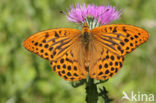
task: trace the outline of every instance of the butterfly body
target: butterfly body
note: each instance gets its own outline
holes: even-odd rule
[[[86,79],[88,76],[95,79],[103,79],[105,80],[110,78],[117,73],[122,66],[124,60],[124,56],[132,51],[147,40],[149,36],[147,32],[143,29],[134,26],[121,24],[114,24],[101,26],[90,30],[88,25],[85,22],[81,30],[80,30],[69,28],[61,28],[48,30],[41,32],[35,34],[27,38],[24,42],[24,47],[30,51],[33,52],[38,55],[45,59],[49,60],[52,67],[53,71],[57,73],[58,75],[66,80],[73,81],[77,81],[82,79]]]
[[[89,41],[90,43],[91,38],[90,29],[88,25],[86,24],[88,23],[84,23],[84,24],[81,31],[81,37],[80,37],[82,42],[83,42],[86,50],[88,51]]]

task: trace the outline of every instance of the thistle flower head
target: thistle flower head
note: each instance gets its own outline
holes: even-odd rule
[[[87,22],[91,28],[98,27],[96,26],[108,24],[114,20],[116,20],[120,18],[121,13],[118,9],[117,11],[116,8],[112,6],[103,6],[105,5],[96,6],[93,4],[87,4],[89,5],[84,4],[80,5],[81,4],[78,4],[70,6],[70,9],[68,9],[68,13],[66,15],[67,19],[72,22],[74,22],[80,24],[84,24],[82,23]]]

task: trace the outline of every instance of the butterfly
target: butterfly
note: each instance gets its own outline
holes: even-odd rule
[[[24,42],[24,47],[31,52],[32,52],[40,56],[45,59],[49,60],[50,64],[51,65],[54,72],[55,72],[61,77],[65,80],[72,81],[78,81],[84,79],[88,77],[99,80],[105,80],[110,78],[117,73],[122,66],[123,64],[125,55],[131,52],[140,45],[144,43],[148,39],[149,35],[148,32],[141,28],[135,26],[122,24],[112,24],[100,26],[90,30],[88,24],[85,22],[83,25],[81,30],[74,29],[70,28],[62,28],[46,30],[41,32],[36,33],[33,35],[27,38]]]

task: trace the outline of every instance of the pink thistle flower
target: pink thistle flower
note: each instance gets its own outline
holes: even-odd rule
[[[102,6],[96,6],[93,4],[87,4],[89,5],[84,4],[80,5],[81,4],[77,4],[74,6],[75,5],[70,6],[70,9],[66,10],[69,12],[66,15],[67,19],[72,22],[74,22],[80,24],[84,24],[82,23],[86,22],[91,26],[93,26],[90,28],[98,27],[96,26],[108,24],[113,21],[119,19],[121,14],[120,10],[116,10],[116,8],[108,5],[109,6],[100,5]]]

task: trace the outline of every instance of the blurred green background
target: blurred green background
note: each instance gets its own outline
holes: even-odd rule
[[[85,103],[85,85],[77,88],[73,88],[69,82],[65,81],[55,74],[51,69],[49,62],[29,52],[24,48],[22,44],[24,40],[29,36],[36,32],[48,29],[61,27],[78,28],[78,26],[66,20],[65,15],[61,14],[60,11],[65,11],[71,4],[87,2],[85,3],[94,3],[98,5],[103,4],[108,4],[107,2],[108,0],[46,0],[0,0],[0,103]],[[117,6],[118,9],[122,9],[123,13],[120,19],[114,22],[117,23],[129,24],[141,27],[145,29],[149,32],[150,36],[148,41],[126,57],[123,68],[112,78],[104,84],[108,91],[110,97],[114,98],[114,103],[118,103],[123,102],[121,99],[123,95],[122,92],[124,91],[130,95],[131,91],[133,91],[137,94],[138,92],[143,93],[152,94],[156,94],[156,39],[156,0],[112,0],[108,2],[111,5]],[[103,103],[102,98],[97,102]],[[128,103],[128,101],[124,101],[124,103]]]

